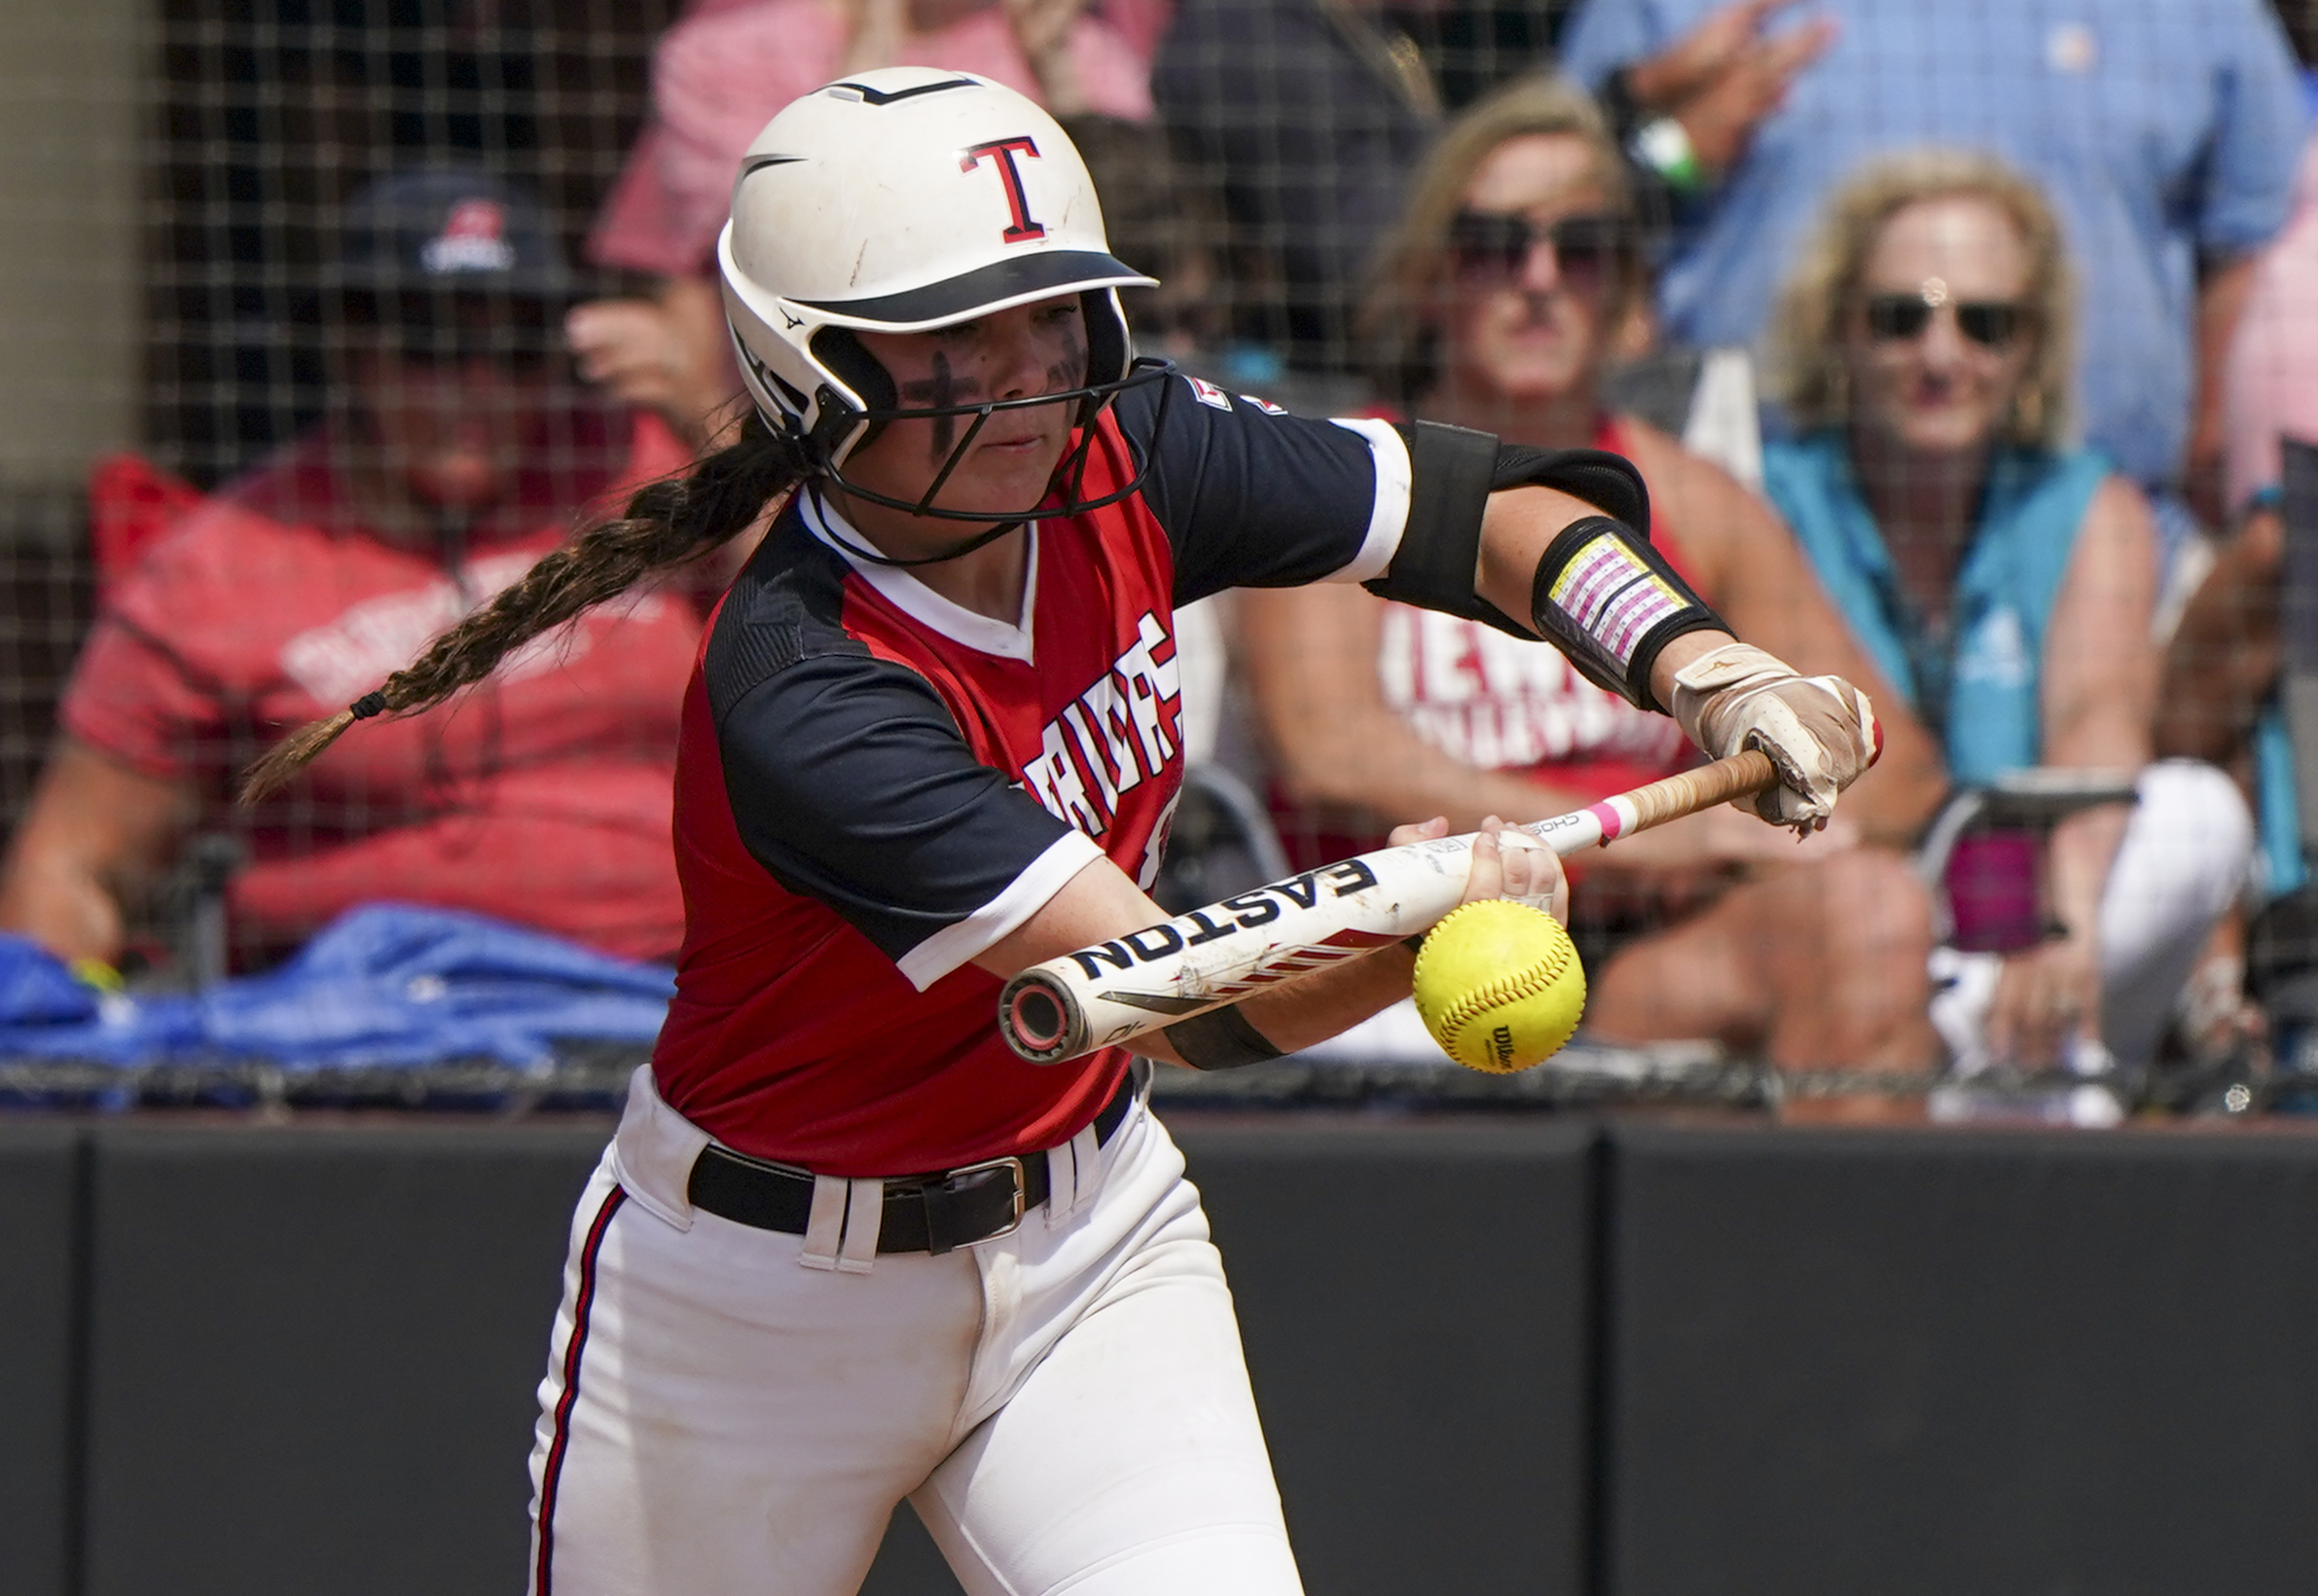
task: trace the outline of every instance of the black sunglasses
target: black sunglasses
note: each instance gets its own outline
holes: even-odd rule
[[[1865,320],[1870,335],[1878,342],[1907,342],[1921,337],[1928,328],[1938,306],[1919,294],[1900,293],[1870,296],[1865,303]],[[1971,341],[1990,350],[2005,347],[2019,332],[2029,318],[2029,311],[2018,304],[2004,302],[1971,302],[1941,301],[1954,307],[1959,330]]]
[[[1610,215],[1573,215],[1540,230],[1525,214],[1464,209],[1455,214],[1449,227],[1449,246],[1461,273],[1511,277],[1522,272],[1539,241],[1552,246],[1558,271],[1567,278],[1603,280],[1623,262],[1630,245],[1630,231],[1624,219]]]

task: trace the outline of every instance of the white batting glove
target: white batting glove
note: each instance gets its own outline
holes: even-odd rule
[[[1766,754],[1780,773],[1781,783],[1740,803],[1763,819],[1807,834],[1828,824],[1837,795],[1872,763],[1875,753],[1875,724],[1867,696],[1836,675],[1802,677],[1773,656],[1744,643],[1731,643],[1704,654],[1678,671],[1672,713],[1696,744],[1719,759],[1754,746]]]

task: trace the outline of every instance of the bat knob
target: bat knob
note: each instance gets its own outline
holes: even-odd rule
[[[1870,768],[1880,761],[1885,746],[1884,732],[1879,718],[1870,714],[1870,748],[1868,762]]]
[[[1020,975],[1002,992],[999,1005],[1000,1029],[1016,1054],[1034,1064],[1054,1064],[1085,1050],[1082,1023],[1068,996],[1032,970]]]

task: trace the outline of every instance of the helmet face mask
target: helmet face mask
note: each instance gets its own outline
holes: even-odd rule
[[[865,73],[801,97],[771,122],[745,155],[718,252],[727,312],[743,380],[766,423],[797,446],[807,468],[855,497],[928,518],[987,524],[1090,510],[1128,496],[1138,482],[1090,503],[1079,496],[1098,416],[1121,390],[1165,379],[1164,364],[1134,360],[1115,288],[1153,282],[1109,255],[1092,182],[1069,140],[1046,113],[1011,90],[967,74],[902,66]],[[855,333],[924,333],[1074,293],[1084,315],[1088,370],[1077,388],[934,408],[902,406],[893,380]],[[1040,405],[1074,405],[1077,431],[1037,505],[947,509],[934,504],[995,415]],[[914,498],[874,490],[846,473],[847,459],[895,421],[966,421],[926,490]]]
[[[996,400],[920,408],[896,406],[863,411],[828,410],[859,429],[846,455],[849,459],[872,443],[889,422],[970,418],[922,494],[914,500],[876,489],[847,473],[843,462],[815,463],[815,474],[844,491],[848,496],[927,518],[985,524],[995,521],[1021,522],[1042,514],[1076,515],[1121,501],[1141,487],[1148,466],[1139,466],[1128,483],[1094,499],[1084,496],[1084,476],[1095,439],[1095,420],[1119,393],[1164,381],[1174,369],[1171,362],[1144,357],[1133,361],[1127,374],[1107,382],[1090,382],[1074,389]],[[1071,425],[1076,434],[1050,475],[1047,492],[1035,503],[1027,506],[948,508],[934,503],[994,416],[1012,411],[1075,404]],[[1173,387],[1160,389],[1160,425],[1173,400]]]

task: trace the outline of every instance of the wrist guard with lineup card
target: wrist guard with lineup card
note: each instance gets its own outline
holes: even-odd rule
[[[1606,517],[1588,517],[1572,524],[1555,536],[1539,564],[1532,592],[1533,616],[1539,633],[1553,641],[1585,678],[1645,709],[1663,712],[1649,686],[1652,667],[1664,644],[1683,634],[1705,629],[1727,631],[1725,624],[1691,590],[1660,553],[1619,522]]]

